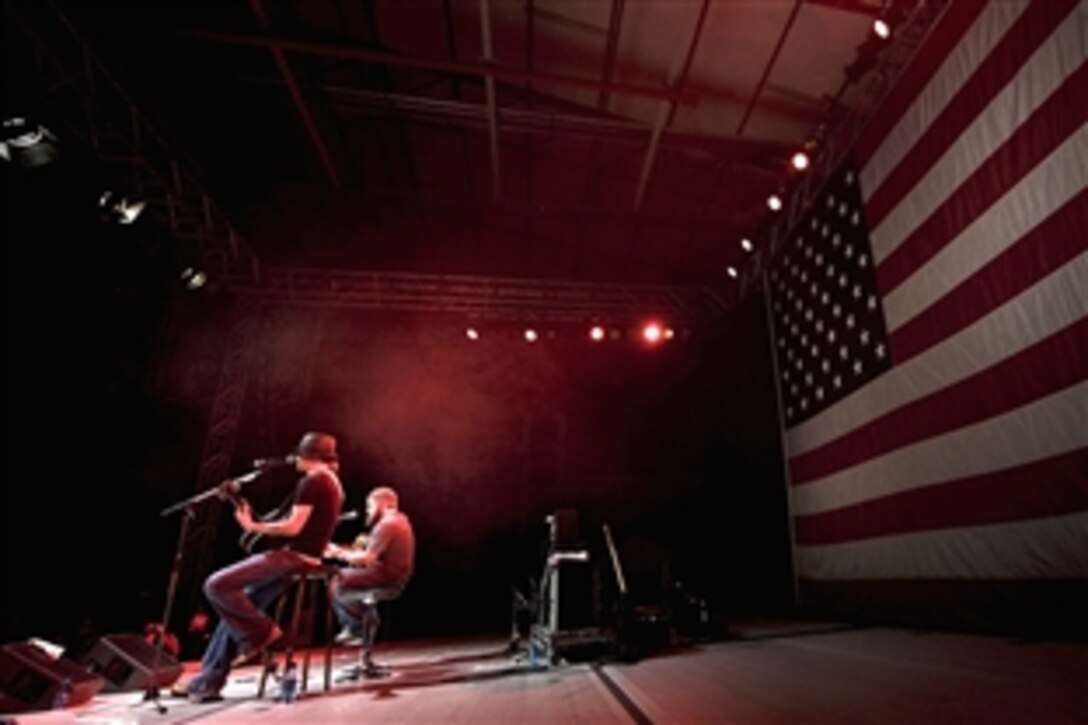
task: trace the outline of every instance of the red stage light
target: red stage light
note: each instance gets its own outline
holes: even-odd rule
[[[658,323],[648,323],[643,328],[642,334],[645,340],[650,343],[656,343],[660,341],[663,335],[663,331],[661,327]]]
[[[598,342],[603,340],[605,336],[605,332],[604,328],[598,325],[599,326],[594,326],[590,329],[589,334],[592,341]]]

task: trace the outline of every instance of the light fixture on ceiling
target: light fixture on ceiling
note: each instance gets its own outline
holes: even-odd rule
[[[134,201],[111,190],[107,190],[99,197],[99,207],[105,212],[107,220],[124,225],[133,224],[139,217],[147,205],[145,200]]]
[[[182,281],[186,289],[194,292],[204,287],[208,281],[208,277],[205,272],[193,266],[187,266],[182,271],[180,275]]]
[[[754,251],[755,247],[752,241],[749,238],[745,237],[740,240],[740,246],[746,253],[750,253]]]
[[[20,115],[4,119],[0,124],[0,160],[14,164],[24,169],[32,169],[47,165],[57,160],[60,155],[59,140],[43,125]]]

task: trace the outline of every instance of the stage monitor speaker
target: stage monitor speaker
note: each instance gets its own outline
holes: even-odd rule
[[[111,692],[148,689],[153,685],[159,688],[168,687],[182,675],[183,666],[167,652],[160,652],[156,663],[156,647],[148,643],[142,636],[135,634],[114,634],[101,637],[84,659],[90,670],[105,677],[105,691]]]
[[[54,658],[39,647],[29,642],[18,642],[5,645],[0,650],[0,713],[9,713],[52,709],[61,690],[67,688],[66,704],[72,706],[81,704],[93,698],[104,686],[105,680],[74,661],[63,658]]]

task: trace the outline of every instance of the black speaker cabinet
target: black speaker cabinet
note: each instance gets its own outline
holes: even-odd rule
[[[106,684],[103,678],[90,672],[83,666],[65,658],[53,658],[40,648],[29,642],[17,642],[5,645],[0,650],[0,713],[9,713],[51,709],[59,691],[64,688],[69,689],[67,705],[79,705],[93,698]]]
[[[89,669],[105,678],[105,691],[111,692],[148,689],[153,684],[159,688],[168,687],[182,675],[183,666],[167,652],[159,652],[156,666],[156,647],[146,642],[139,634],[114,634],[101,637],[84,659]]]

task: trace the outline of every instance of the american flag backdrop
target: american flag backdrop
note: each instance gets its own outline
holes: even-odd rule
[[[837,173],[788,237],[768,275],[767,285],[784,421],[796,569],[802,601],[849,613],[913,615],[949,605],[977,609],[965,616],[984,620],[986,604],[1042,596],[1057,584],[1080,588],[1088,578],[1088,117],[1088,4],[1074,0],[953,1]]]

